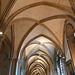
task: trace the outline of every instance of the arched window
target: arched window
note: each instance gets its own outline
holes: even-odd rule
[[[62,56],[59,51],[60,50],[57,50],[56,57],[56,63],[57,71],[57,75],[65,75],[64,62],[63,64]]]

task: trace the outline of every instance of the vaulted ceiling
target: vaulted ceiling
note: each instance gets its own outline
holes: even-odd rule
[[[35,42],[40,43],[40,41],[35,38],[42,39],[40,38],[47,40],[46,42],[48,42],[52,41],[52,43],[54,43],[56,47],[60,50],[61,53],[64,53],[64,36],[65,26],[67,26],[66,22],[68,21],[72,24],[74,28],[73,30],[75,30],[75,0],[9,0],[11,1],[7,0],[0,0],[0,31],[2,31],[4,36],[6,35],[8,38],[13,47],[14,52],[13,55],[14,53],[14,58],[18,57],[19,53],[24,49],[27,48],[25,49],[31,50],[30,48],[31,45],[28,45],[34,43],[35,45]],[[68,35],[66,36],[71,36],[69,35],[70,31],[72,34],[71,30],[72,29],[68,30]],[[33,59],[37,57],[33,57],[32,59]],[[33,44],[32,46],[31,48],[33,48]],[[73,56],[75,54],[74,52]],[[27,54],[29,53],[28,51]],[[49,48],[49,45],[48,46]],[[73,57],[74,59],[74,56]],[[75,59],[74,60],[75,62]]]

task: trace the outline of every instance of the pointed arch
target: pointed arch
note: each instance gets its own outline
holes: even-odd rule
[[[11,15],[8,19],[12,19],[11,20],[20,13],[26,10],[37,6],[44,5],[56,8],[65,12],[68,12],[70,14],[75,15],[71,12],[72,11],[67,8],[69,7],[66,8],[63,6],[50,2],[44,1],[40,1],[42,2],[37,2],[23,7],[18,10]]]
[[[26,45],[25,45],[23,50],[26,48],[31,41],[41,36],[42,36],[52,41],[60,51],[62,55],[63,53],[61,48],[51,37],[41,34],[37,36],[28,41]],[[18,49],[18,53],[19,55],[19,51]],[[18,59],[18,54],[17,57]]]
[[[24,18],[23,21],[25,19],[36,22],[27,32],[23,37],[18,47],[17,51],[20,50],[22,44],[24,40],[25,38],[26,40],[26,38],[33,29],[40,24],[41,25],[45,27],[46,27],[46,28],[50,33],[53,32],[49,29],[43,24],[42,23],[47,21],[55,19],[60,19],[58,18],[62,19],[64,19],[62,18],[67,19],[75,21],[74,20],[72,17],[64,15],[54,15],[56,16],[52,16],[39,21],[31,18]],[[12,23],[18,21],[19,19],[20,21],[20,17],[17,21],[17,18],[16,21],[14,20]],[[52,33],[54,37],[55,36],[56,39],[58,40],[56,36]]]
[[[24,11],[33,7],[39,6],[42,5],[53,7],[57,9],[61,10],[68,13],[73,16],[75,16],[73,12],[69,9],[68,10],[69,7],[62,6],[55,3],[43,1],[41,2],[39,2],[28,5],[21,8],[15,12],[10,16],[9,16],[7,20],[6,19],[4,26],[5,24],[5,30],[7,26],[14,18],[16,16],[20,13]]]

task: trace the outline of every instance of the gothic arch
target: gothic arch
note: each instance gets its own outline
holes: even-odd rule
[[[58,5],[54,3],[46,2],[42,1],[44,2],[39,2],[31,4],[22,8],[21,8],[17,11],[12,14],[7,20],[7,22],[6,20],[4,25],[6,25],[5,28],[6,30],[7,25],[12,21],[14,17],[18,15],[20,13],[30,8],[42,5],[44,5],[56,8],[57,9],[61,10],[65,12],[67,12],[71,15],[75,15],[70,11],[72,10],[68,10],[70,9],[63,7],[65,6]]]

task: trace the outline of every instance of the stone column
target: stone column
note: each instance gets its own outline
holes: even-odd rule
[[[10,74],[8,75],[15,75],[16,71],[16,68],[17,58],[13,58],[13,60],[11,61],[11,65],[10,69],[11,67]]]
[[[24,75],[25,75],[25,56],[24,59],[22,61],[22,70],[21,74]]]
[[[49,70],[48,68],[47,71],[47,75],[50,75]]]
[[[18,60],[17,69],[17,75],[20,75],[21,73],[20,69],[22,61],[20,60]]]

